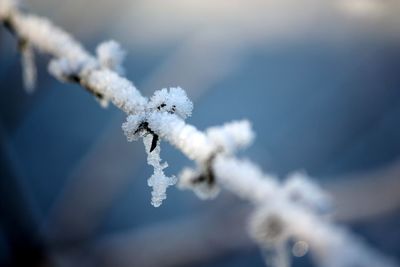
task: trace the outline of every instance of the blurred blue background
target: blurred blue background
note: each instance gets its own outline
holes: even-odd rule
[[[91,51],[103,40],[116,39],[127,50],[126,67],[127,75],[145,95],[150,96],[155,89],[178,86],[185,88],[195,107],[193,116],[187,121],[201,129],[236,119],[246,118],[252,121],[257,137],[253,146],[241,154],[260,164],[265,170],[282,178],[294,171],[303,170],[316,179],[336,199],[337,219],[385,254],[400,259],[400,160],[400,3],[394,0],[270,1],[253,0],[213,1],[186,0],[158,1],[33,0],[25,5],[29,11],[47,17],[74,35]],[[112,106],[103,110],[90,94],[75,85],[59,83],[46,72],[48,56],[37,56],[39,75],[37,90],[32,94],[27,94],[22,87],[20,60],[14,38],[2,28],[0,38],[1,194],[0,261],[7,264],[35,266],[91,266],[264,266],[260,252],[247,236],[246,229],[247,206],[228,193],[223,193],[214,201],[200,201],[190,192],[169,189],[167,201],[158,209],[150,206],[150,190],[146,181],[153,171],[147,165],[142,142],[128,143],[121,130],[124,114]],[[169,162],[167,173],[176,174],[185,166],[193,164],[166,143],[162,143],[162,158]],[[312,266],[309,257],[294,259],[294,266]]]

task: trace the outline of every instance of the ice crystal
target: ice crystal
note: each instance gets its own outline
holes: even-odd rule
[[[53,23],[46,19],[38,16],[26,14],[28,15],[14,17],[13,23],[20,37],[27,40],[41,51],[52,54],[57,58],[65,58],[74,62],[78,62],[81,64],[93,60],[92,56],[86,52],[79,42],[78,42],[67,33],[53,24]]]
[[[190,159],[198,161],[206,161],[212,153],[215,148],[204,133],[196,129],[194,126],[185,124],[185,122],[175,114],[170,114],[166,112],[152,112],[147,119],[150,128],[159,134],[161,138],[163,138],[175,146],[189,157]]]
[[[72,76],[77,76],[79,72],[79,66],[72,64],[75,62],[72,62],[65,58],[61,58],[57,59],[52,59],[49,63],[48,67],[48,71],[59,80],[62,81],[67,82],[65,81],[70,81]]]
[[[147,99],[141,95],[132,82],[120,76],[116,73],[108,69],[102,69],[100,70],[94,70],[89,73],[83,82],[89,88],[96,92],[100,93],[103,97],[105,99],[112,102],[115,105],[120,108],[124,111],[129,114],[138,114],[143,112],[147,104]]]
[[[113,40],[112,40],[101,43],[97,48],[96,51],[97,57],[101,66],[101,67],[106,68],[113,70],[122,75],[124,74],[124,70],[122,64],[123,61],[126,53],[121,47],[119,43]]]
[[[276,193],[279,189],[279,185],[275,177],[264,174],[258,166],[247,160],[241,160],[230,157],[217,156],[213,162],[213,169],[218,180],[222,184],[231,191],[243,198],[256,203],[261,203],[271,201],[276,197]]]
[[[139,126],[143,123],[145,118],[144,114],[140,114],[136,115],[129,115],[127,118],[126,122],[122,124],[122,128],[129,142],[138,140],[139,138],[143,136],[144,132],[145,129],[139,129],[141,128]]]
[[[265,205],[258,208],[254,213],[250,219],[250,234],[256,242],[258,242],[261,247],[266,262],[268,266],[277,267],[289,267],[290,259],[287,246],[288,246],[288,240],[291,235],[290,228],[288,224],[287,219],[285,216],[285,211],[278,204],[277,206]]]
[[[148,164],[154,167],[154,172],[152,176],[148,180],[148,184],[152,189],[152,195],[151,204],[155,207],[159,207],[164,199],[166,199],[166,191],[167,187],[174,185],[177,181],[176,177],[174,176],[169,177],[165,175],[164,170],[168,165],[166,162],[162,163],[160,156],[160,149],[159,140],[155,149],[151,153],[150,150],[153,138],[152,134],[149,134],[145,136],[144,135],[143,140],[147,155],[147,160]]]
[[[187,96],[185,91],[182,88],[178,87],[176,88],[170,88],[169,90],[165,88],[160,90],[156,91],[149,101],[149,108],[156,111],[165,111],[172,114],[175,114],[184,119],[190,116],[193,108],[193,104]]]
[[[250,122],[246,120],[240,121],[235,121],[228,123],[223,124],[225,125],[211,127],[206,130],[206,134],[216,147],[220,149],[224,152],[229,154],[233,153],[239,149],[248,146],[252,142],[254,138],[254,134],[251,128]]]
[[[199,198],[204,199],[211,199],[216,197],[220,191],[220,188],[217,186],[216,181],[212,180],[208,177],[210,173],[200,171],[189,168],[184,168],[181,172],[179,176],[179,183],[178,185],[180,189],[190,189],[194,191]]]
[[[286,196],[290,200],[300,204],[304,207],[310,208],[312,210],[319,213],[326,213],[332,210],[332,203],[331,199],[315,182],[311,181],[309,177],[304,173],[300,172],[296,172],[289,175],[282,188],[283,192]]]

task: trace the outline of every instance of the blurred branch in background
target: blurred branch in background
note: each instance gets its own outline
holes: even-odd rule
[[[207,261],[234,251],[255,246],[247,236],[246,227],[246,216],[250,211],[249,207],[238,206],[234,200],[231,204],[224,204],[223,210],[231,210],[227,213],[222,213],[220,205],[208,212],[185,218],[164,222],[130,231],[119,232],[103,238],[97,245],[90,261],[99,261],[108,266],[156,266],[162,264],[166,266],[183,266],[188,263]],[[66,187],[63,195],[53,209],[54,213],[50,219],[48,236],[55,247],[61,244],[60,249],[68,251],[79,244],[89,251],[92,243],[96,238],[94,234],[113,200],[131,177],[136,161],[126,155],[131,153],[125,150],[136,151],[130,149],[114,126],[114,121],[102,135],[80,165],[72,179],[73,183]],[[353,223],[368,220],[398,211],[400,204],[400,197],[398,193],[400,186],[400,165],[398,160],[380,169],[366,171],[341,177],[332,177],[331,182],[323,184],[323,188],[331,194],[336,204],[336,219],[345,223]],[[155,249],[157,243],[157,253],[151,257],[147,257]],[[109,155],[121,155],[121,158],[114,156],[110,159]],[[199,225],[212,225],[212,227],[199,227]],[[230,242],[224,242],[228,235]],[[168,240],[168,242],[160,242],[156,240]]]
[[[227,203],[221,204],[221,199],[218,206],[206,212],[185,218],[156,224],[132,231],[125,231],[103,237],[94,247],[91,260],[96,262],[95,266],[139,266],[143,267],[168,266],[185,266],[208,261],[245,249],[256,248],[254,244],[247,234],[247,219],[252,207],[241,205],[229,198]],[[378,170],[369,171],[342,177],[336,182],[327,184],[323,186],[331,195],[337,204],[336,217],[338,221],[348,224],[353,224],[359,222],[386,216],[399,211],[400,205],[400,197],[398,193],[400,186],[400,163],[396,162]],[[385,192],[385,194],[379,194],[375,192]]]

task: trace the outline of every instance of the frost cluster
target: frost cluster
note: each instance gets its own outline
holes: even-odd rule
[[[160,151],[160,138],[167,138],[166,133],[170,136],[174,135],[169,131],[173,129],[176,131],[182,130],[185,126],[184,119],[191,115],[193,105],[187,96],[184,90],[180,88],[170,88],[169,90],[165,89],[156,91],[144,107],[128,116],[126,122],[123,123],[122,128],[128,140],[133,141],[143,138],[148,156],[148,164],[154,166],[154,173],[147,182],[153,188],[152,195],[152,204],[157,207],[161,205],[162,200],[166,198],[166,191],[167,187],[176,183],[176,177],[167,177],[162,170],[169,166],[165,163],[161,164]]]
[[[15,0],[1,0],[0,3],[0,20],[3,20],[9,17],[11,13],[15,12],[17,9],[19,5],[19,1]]]
[[[221,126],[210,127],[206,130],[206,134],[210,141],[223,152],[229,154],[233,154],[239,149],[244,148],[250,145],[254,139],[254,132],[252,131],[251,124],[248,120],[242,120],[240,121],[235,121],[227,123]]]
[[[201,157],[194,157],[198,164],[197,170],[186,168],[180,173],[179,186],[182,189],[192,189],[201,199],[210,198],[214,198],[220,190],[215,177],[213,165],[214,160],[218,154],[228,155],[232,154],[241,148],[248,146],[254,138],[254,134],[251,128],[251,124],[246,120],[241,121],[235,121],[219,126],[212,127],[207,129],[205,134],[194,129],[192,135],[181,139],[189,139],[189,144],[184,147],[180,146],[181,149],[186,149],[189,147],[198,154],[202,152]],[[197,133],[203,139],[205,144],[197,147],[196,146],[202,143],[196,142],[190,142],[191,139],[193,141]],[[180,134],[175,135],[180,137]]]
[[[160,153],[160,149],[159,140],[155,149],[150,153],[150,149],[152,142],[153,137],[150,135],[143,136],[143,140],[147,154],[147,160],[148,164],[154,167],[154,172],[152,176],[148,180],[148,185],[153,188],[152,192],[152,196],[151,203],[154,207],[159,207],[164,199],[166,199],[166,190],[168,186],[174,185],[177,181],[176,176],[169,177],[165,175],[163,170],[169,165],[165,162],[161,163]]]
[[[194,126],[186,124],[181,118],[175,115],[164,112],[159,113],[155,112],[150,114],[147,120],[149,123],[150,128],[159,133],[160,137],[168,141],[169,142],[191,159],[199,162],[207,160],[211,155],[215,147],[214,147],[205,134],[194,127]]]
[[[133,84],[128,80],[120,76],[114,72],[108,69],[103,69],[99,70],[94,70],[89,73],[81,83],[96,92],[102,95],[105,100],[110,101],[116,106],[124,111],[129,114],[138,114],[143,113],[147,104],[147,99],[143,97]]]
[[[288,252],[291,241],[295,242],[300,241],[308,247],[312,248],[311,253],[318,266],[323,267],[352,267],[356,266],[373,267],[393,267],[398,266],[395,261],[382,255],[377,251],[369,247],[361,240],[352,235],[352,234],[342,227],[333,225],[330,221],[322,217],[315,211],[303,206],[299,203],[288,202],[278,194],[275,202],[268,202],[260,203],[251,217],[249,223],[249,230],[252,237],[264,250],[268,257],[267,262],[273,267],[289,266],[290,258]]]
[[[232,157],[227,157],[220,155],[222,156],[217,156],[213,162],[213,169],[218,180],[222,184],[237,195],[254,203],[261,203],[273,201],[279,189],[279,184],[277,180],[274,176],[269,176],[263,173],[261,169],[253,163],[247,160],[243,160]]]
[[[18,16],[14,16],[13,22],[20,37],[27,40],[37,48],[45,53],[49,53],[57,58],[65,58],[72,61],[86,62],[93,58],[82,46],[79,42],[78,42],[69,34],[52,23],[52,22],[45,18],[28,14]]]
[[[55,77],[59,80],[65,82],[69,81],[75,77],[73,76],[78,77],[79,71],[80,73],[81,66],[76,64],[73,62],[65,58],[54,58],[56,59],[52,59],[49,63],[48,68],[49,73]]]
[[[273,206],[268,206],[255,211],[250,220],[250,232],[254,240],[256,240],[260,243],[267,247],[271,247],[275,245],[275,243],[284,242],[288,239],[289,235],[289,228],[286,221],[285,215],[281,207]]]
[[[123,67],[122,64],[125,57],[126,52],[122,49],[119,43],[113,40],[112,40],[101,43],[96,50],[97,58],[101,67],[104,68],[115,71],[116,72],[121,75],[124,75],[125,72]]]
[[[197,170],[190,168],[184,168],[179,175],[179,183],[178,185],[180,189],[188,189],[193,190],[198,197],[202,199],[212,199],[216,197],[220,191],[220,189],[215,180],[215,177],[211,176],[214,175],[207,170]]]
[[[290,257],[288,251],[288,241],[291,236],[290,228],[285,214],[282,210],[283,207],[272,205],[257,209],[250,218],[250,225],[249,231],[251,236],[261,247],[263,251],[267,265],[274,267],[289,267]]]
[[[82,45],[78,42],[69,34],[55,25],[47,19],[42,17],[28,14],[24,14],[14,11],[15,1],[9,0],[2,0],[0,3],[0,18],[4,17],[12,11],[12,25],[21,40],[28,40],[30,44],[42,52],[52,55],[53,57],[49,64],[48,69],[51,74],[61,81],[78,82],[94,93],[101,101],[104,106],[109,100],[127,113],[132,114],[144,110],[147,103],[147,99],[143,97],[131,82],[118,75],[124,73],[122,65],[125,53],[117,42],[113,41],[108,41],[100,44],[97,48],[96,58],[85,50]],[[27,66],[25,73],[28,89],[32,84],[34,73],[34,68],[31,51],[27,50],[23,56],[24,65]]]
[[[90,71],[97,66],[97,62],[95,58],[90,55],[73,37],[63,30],[56,26],[50,21],[45,18],[33,15],[20,13],[17,11],[8,11],[12,13],[12,20],[10,20],[11,25],[17,34],[19,39],[27,43],[21,51],[24,70],[25,87],[30,91],[33,87],[36,75],[36,69],[33,59],[34,55],[31,47],[34,47],[40,51],[52,55],[53,57],[48,66],[49,72],[62,81],[71,81],[71,77],[77,77],[86,75]],[[0,1],[1,6],[9,6],[12,1]],[[5,14],[6,7],[1,9],[0,13]]]
[[[140,127],[145,120],[145,115],[146,114],[143,113],[136,115],[129,115],[126,120],[127,121],[122,124],[122,129],[124,132],[129,142],[136,141],[141,137],[143,137],[144,131],[143,133],[144,127],[142,130],[141,127]]]
[[[332,208],[331,198],[314,182],[304,173],[300,172],[296,172],[289,175],[282,187],[283,194],[290,200],[312,210],[312,211],[323,214],[328,213]]]
[[[181,118],[185,119],[191,115],[193,108],[193,104],[187,96],[186,92],[180,87],[170,88],[169,90],[165,88],[157,91],[154,94],[151,98],[148,106],[151,111],[159,111],[163,112],[163,111],[167,112],[171,114],[175,114]]]
[[[142,137],[142,132],[139,126],[144,122],[146,122],[149,129],[157,133],[160,137],[168,139],[168,136],[172,135],[170,129],[181,130],[185,123],[181,120],[191,115],[193,105],[182,88],[171,88],[170,90],[164,89],[155,92],[148,102],[146,102],[142,109],[128,116],[127,120],[123,125],[123,129],[125,134],[129,140],[136,140],[140,137]]]

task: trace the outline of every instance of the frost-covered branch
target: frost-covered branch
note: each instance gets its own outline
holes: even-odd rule
[[[355,265],[370,266],[396,266],[394,263],[368,248],[364,244],[340,227],[333,225],[325,216],[330,206],[329,198],[312,182],[305,175],[297,174],[290,177],[282,184],[273,177],[264,173],[251,161],[235,158],[236,151],[250,145],[254,138],[249,121],[235,121],[219,127],[212,127],[203,132],[186,123],[185,119],[191,115],[193,107],[184,90],[177,88],[163,89],[155,92],[151,98],[144,97],[130,81],[123,77],[122,61],[125,53],[116,41],[108,41],[99,45],[94,56],[82,47],[82,45],[67,33],[44,18],[21,12],[15,0],[0,0],[0,21],[20,40],[25,83],[29,89],[33,86],[36,72],[33,61],[33,52],[38,51],[48,54],[52,57],[48,69],[53,76],[63,82],[71,82],[79,84],[95,96],[103,106],[111,103],[127,114],[127,119],[122,128],[129,142],[143,138],[148,159],[148,163],[154,167],[154,174],[148,179],[148,185],[152,187],[152,204],[158,207],[166,197],[166,188],[176,183],[177,178],[165,176],[164,170],[168,165],[160,159],[160,141],[165,140],[171,144],[196,163],[196,168],[185,168],[180,175],[180,187],[193,189],[201,198],[215,197],[221,188],[225,188],[240,197],[253,203],[256,208],[250,224],[250,233],[265,251],[272,253],[267,259],[275,266],[286,267],[289,263],[286,251],[290,240],[301,241],[310,246],[318,263],[322,266],[350,267]]]

